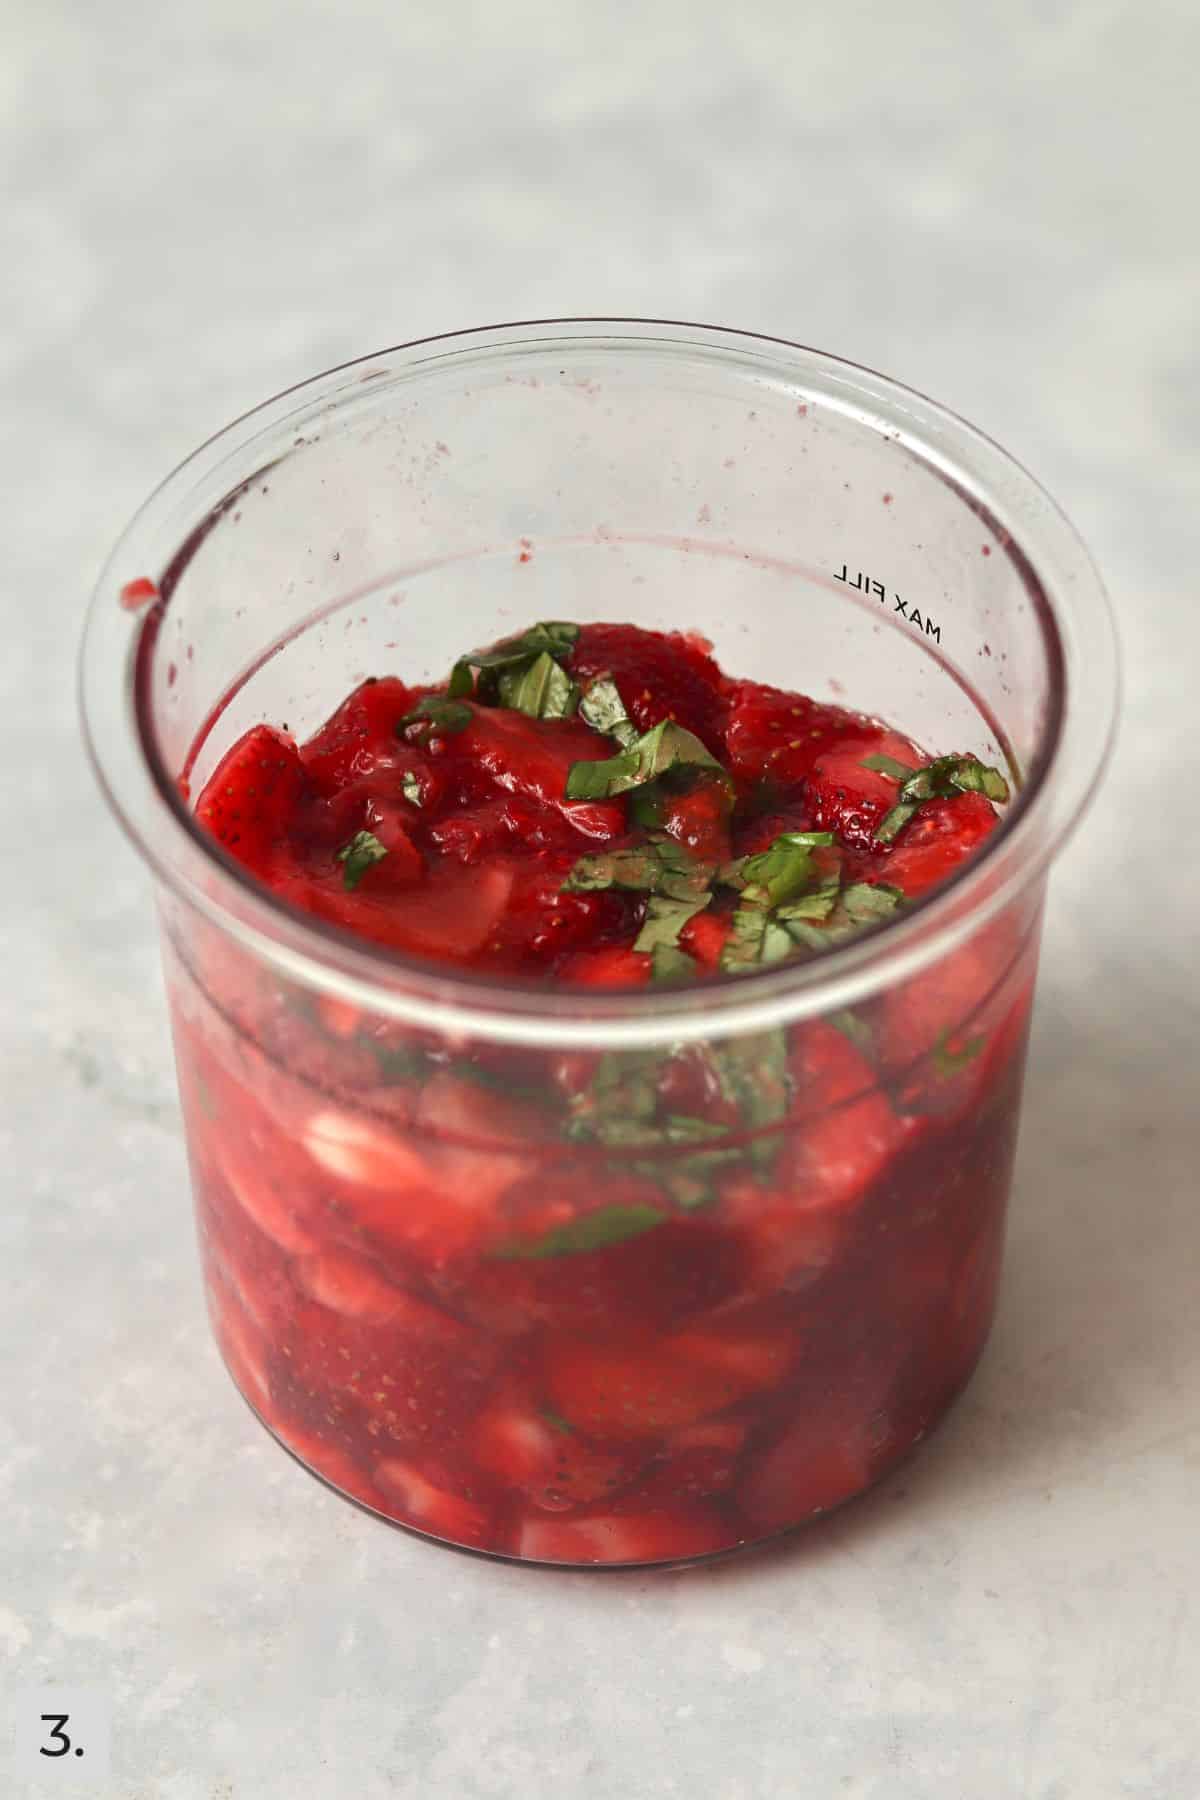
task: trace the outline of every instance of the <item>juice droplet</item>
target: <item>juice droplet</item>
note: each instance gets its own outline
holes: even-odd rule
[[[159,591],[156,584],[148,578],[140,577],[125,583],[120,590],[119,601],[122,608],[128,611],[136,611],[160,598]]]

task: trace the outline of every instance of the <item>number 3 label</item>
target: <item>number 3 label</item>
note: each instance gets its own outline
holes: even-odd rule
[[[68,1754],[72,1747],[70,1739],[65,1730],[69,1720],[69,1714],[41,1714],[42,1722],[54,1726],[48,1735],[54,1747],[42,1746],[39,1752],[43,1757],[58,1757]],[[84,1750],[80,1746],[76,1751],[76,1755],[82,1755]]]
[[[34,1689],[16,1697],[14,1758],[15,1792],[19,1796],[35,1790],[39,1795],[59,1792],[102,1799],[108,1795],[111,1708],[108,1696],[96,1689]],[[36,1791],[30,1779],[38,1776]]]

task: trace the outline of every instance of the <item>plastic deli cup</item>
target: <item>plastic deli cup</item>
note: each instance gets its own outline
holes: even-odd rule
[[[1098,781],[1114,723],[1117,654],[1101,584],[1072,528],[1033,480],[987,438],[920,395],[815,351],[736,332],[654,322],[591,320],[499,327],[409,345],[325,374],[245,415],[184,462],[134,519],[98,583],[83,654],[83,701],[91,752],[112,805],[154,873],[206,1288],[216,1338],[235,1382],[266,1428],[313,1473],[384,1518],[444,1543],[533,1562],[573,1565],[671,1563],[731,1551],[824,1513],[875,1483],[937,1423],[970,1377],[989,1331],[999,1275],[1046,873]],[[892,926],[824,956],[686,990],[582,991],[496,980],[378,950],[273,898],[195,826],[188,802],[238,735],[263,720],[307,736],[366,674],[440,679],[457,656],[543,617],[700,631],[728,671],[841,700],[936,749],[969,748],[1006,768],[1017,795],[984,852]],[[698,1141],[640,1128],[645,1090],[678,1079],[723,1096],[725,1124]],[[563,1129],[585,1093],[618,1127],[597,1138]]]

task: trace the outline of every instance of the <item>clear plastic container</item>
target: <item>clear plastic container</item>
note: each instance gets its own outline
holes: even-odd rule
[[[1112,733],[1117,688],[1114,637],[1100,582],[1074,532],[1035,482],[984,436],[918,394],[828,356],[776,341],[705,327],[599,320],[500,327],[409,345],[325,374],[247,414],[187,460],[143,507],[99,580],[83,654],[84,719],[101,783],[155,877],[207,1292],[217,1340],[242,1394],[281,1443],[322,1479],[388,1519],[446,1543],[541,1563],[631,1565],[716,1555],[792,1527],[860,1493],[912,1450],[964,1387],[986,1340],[997,1289],[1046,871],[1097,783]],[[727,671],[845,701],[934,750],[965,749],[1007,766],[1019,793],[983,854],[896,924],[825,957],[691,990],[577,993],[492,980],[378,951],[278,903],[195,827],[187,804],[233,739],[261,720],[307,735],[366,674],[438,679],[458,654],[542,617],[701,631]],[[673,1141],[644,1099],[680,1083],[730,1102],[740,1123],[702,1143]],[[599,1104],[609,1128],[580,1139],[578,1118]]]

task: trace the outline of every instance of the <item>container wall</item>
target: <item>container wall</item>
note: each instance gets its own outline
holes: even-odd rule
[[[210,1310],[223,1354],[243,1394],[277,1437],[318,1475],[391,1519],[457,1545],[523,1558],[570,1563],[637,1563],[716,1553],[786,1528],[852,1497],[888,1470],[934,1425],[967,1379],[987,1336],[999,1268],[1037,950],[1040,893],[1031,894],[918,980],[859,1007],[781,1029],[674,1050],[552,1053],[437,1038],[283,982],[178,900],[163,902],[166,966]]]

